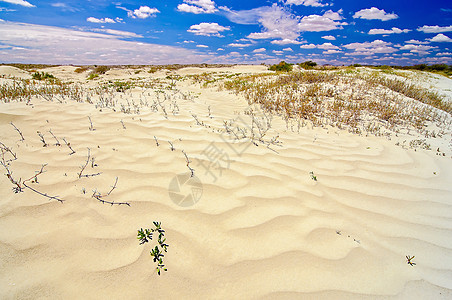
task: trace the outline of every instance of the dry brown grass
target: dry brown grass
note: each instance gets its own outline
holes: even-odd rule
[[[380,129],[388,129],[396,132],[402,127],[411,127],[427,135],[425,128],[429,122],[436,122],[439,126],[446,116],[450,117],[452,111],[450,102],[445,101],[443,97],[436,93],[399,79],[391,79],[376,74],[364,75],[349,70],[345,72],[325,71],[314,71],[294,72],[287,75],[274,75],[270,74],[247,76],[239,76],[223,82],[220,87],[243,95],[250,104],[260,104],[265,111],[275,113],[283,117],[286,121],[297,120],[309,121],[315,126],[331,125],[340,128],[345,128],[354,133],[364,133],[381,134]]]

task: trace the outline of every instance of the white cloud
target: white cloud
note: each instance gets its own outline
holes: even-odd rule
[[[353,18],[360,18],[370,20],[380,20],[385,21],[398,18],[397,14],[392,13],[392,14],[386,12],[375,7],[371,7],[370,9],[363,9],[357,12],[353,15]]]
[[[215,4],[214,2],[210,0],[209,0],[184,0],[183,3],[178,5],[177,8],[179,11],[197,14],[206,13],[213,13],[219,10],[215,8]]]
[[[442,53],[437,53],[436,56],[452,56],[452,53],[450,52],[440,52]]]
[[[51,6],[54,7],[58,8],[64,11],[68,11],[73,12],[79,11],[79,9],[72,7],[65,3],[59,2],[55,3],[52,3]]]
[[[285,48],[284,47],[283,51],[293,52],[293,49],[289,47]]]
[[[335,12],[331,10],[326,11],[323,16],[332,20],[338,21],[343,19],[344,18],[340,15],[344,12],[343,11],[341,8],[338,12]]]
[[[217,23],[208,23],[205,22],[198,24],[190,26],[190,28],[186,31],[192,33],[196,35],[209,36],[213,36],[222,37],[221,33],[219,32],[231,30],[230,29],[230,27],[226,27],[222,26]]]
[[[273,50],[272,52],[277,55],[281,55],[285,53],[282,51],[277,50]]]
[[[103,29],[90,29],[89,31],[97,32],[101,32],[120,37],[127,38],[142,38],[143,36],[132,32],[124,31],[109,29],[105,29],[101,28]]]
[[[321,52],[324,54],[333,54],[342,53],[342,51],[331,49],[329,50]]]
[[[391,43],[380,40],[376,40],[372,42],[355,43],[351,43],[343,46],[344,48],[355,51],[351,53],[349,53],[345,54],[348,55],[370,55],[378,53],[392,53],[397,51],[398,50],[392,47],[391,48]]]
[[[252,51],[254,53],[259,53],[264,52],[267,50],[264,48],[259,48]]]
[[[430,39],[427,39],[431,42],[452,42],[452,39],[447,36],[443,34],[437,34],[437,35]]]
[[[316,47],[316,45],[312,44],[308,44],[300,46],[301,49],[315,49]]]
[[[437,48],[437,47],[425,45],[419,45],[410,44],[400,47],[400,50],[408,50],[412,53],[416,53],[420,55],[425,55],[429,54],[429,50]]]
[[[62,28],[57,27],[13,22],[0,22],[0,45],[10,45],[10,49],[0,49],[0,55],[3,61],[11,61],[27,63],[72,64],[146,64],[177,63],[197,63],[213,61],[214,57],[204,54],[199,54],[192,50],[177,47],[122,40],[120,36]]]
[[[429,42],[424,41],[420,41],[412,39],[411,40],[405,41],[405,43],[412,44],[429,44]]]
[[[327,6],[327,4],[323,4],[318,0],[286,0],[285,4],[292,5],[290,4],[297,5],[302,5],[307,6],[320,7]]]
[[[145,19],[149,17],[155,17],[156,14],[160,12],[159,10],[155,8],[151,8],[147,6],[140,6],[140,8],[133,11],[128,10],[128,16],[132,18],[136,18]]]
[[[235,43],[231,43],[227,45],[230,47],[234,47],[241,48],[252,46],[252,44],[245,44]]]
[[[258,23],[265,29],[261,32],[249,34],[247,37],[251,39],[266,39],[275,38],[295,40],[298,38],[299,34],[297,28],[298,22],[298,18],[285,9],[276,5],[266,8],[262,8],[253,12],[258,15],[257,18]]]
[[[36,6],[32,4],[27,1],[21,0],[0,0],[1,1],[9,3],[23,6],[28,7],[36,7]]]
[[[97,23],[116,23],[115,20],[114,20],[110,18],[104,18],[98,19],[94,17],[89,17],[86,19],[88,22]]]
[[[435,26],[431,26],[425,25],[423,26],[418,28],[417,31],[421,31],[425,33],[435,33],[448,32],[452,31],[452,25],[450,26],[441,27],[436,25]]]
[[[224,49],[222,48],[218,48],[217,51],[224,51]]]
[[[320,49],[327,50],[331,50],[340,49],[339,47],[332,44],[328,42],[329,43],[324,43],[320,45],[315,46]]]
[[[196,45],[196,47],[201,48],[209,48],[209,46],[200,44],[198,45]]]
[[[287,39],[284,39],[280,40],[274,40],[270,42],[273,44],[281,45],[294,44],[302,44],[303,42],[295,40]]]
[[[298,29],[301,33],[301,31],[312,32],[329,31],[337,29],[341,29],[344,28],[340,25],[348,25],[344,22],[337,22],[343,18],[339,15],[341,11],[337,12],[330,11],[325,12],[323,16],[317,15],[312,15],[306,16],[302,18],[298,25]]]
[[[330,40],[336,40],[336,38],[335,37],[331,35],[326,35],[328,36],[322,36],[323,39]]]
[[[394,27],[390,30],[382,29],[372,29],[367,33],[371,35],[384,34],[397,34],[410,32],[411,31],[407,29],[403,29],[403,30],[396,27]]]

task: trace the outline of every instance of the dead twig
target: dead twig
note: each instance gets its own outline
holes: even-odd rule
[[[130,207],[130,203],[126,202],[119,202],[109,201],[102,198],[109,196],[111,193],[116,187],[118,181],[118,177],[117,176],[114,184],[111,188],[109,192],[107,194],[103,195],[96,190],[93,190],[93,194],[92,197],[97,199],[100,202],[104,204],[110,204],[111,206],[116,205],[126,205]]]
[[[158,140],[157,139],[155,135],[154,138],[157,146],[159,146]]]
[[[55,143],[56,146],[61,146],[61,145],[57,137],[52,133],[51,129],[50,128],[49,132],[56,141],[56,145]]]
[[[41,192],[29,186],[24,183],[22,184],[27,188],[40,195],[46,197],[50,199],[48,200],[56,200],[60,202],[61,203],[63,203],[65,200],[62,199],[57,196],[51,196],[46,193]]]
[[[67,142],[65,138],[62,138],[65,143],[70,150],[73,151],[68,155],[71,155],[75,153],[76,153],[72,148],[70,143]]]
[[[23,181],[23,184],[25,184],[25,182],[30,181],[33,183],[38,183],[38,176],[45,172],[44,169],[47,165],[48,164],[44,164],[40,167],[42,168],[38,171],[37,172],[34,176],[30,177],[30,178]]]
[[[92,131],[96,130],[93,126],[93,124],[90,116],[88,116],[90,124],[89,130]]]
[[[172,142],[168,141],[168,142],[170,145],[171,152],[172,151],[176,150],[175,149]]]
[[[86,177],[91,177],[100,175],[103,173],[99,172],[94,174],[83,174],[83,172],[87,166],[90,160],[91,160],[90,149],[91,148],[87,148],[88,150],[88,154],[87,159],[84,165],[81,166],[81,171],[78,173],[79,177],[79,178]],[[93,164],[93,161],[92,162]]]
[[[42,143],[43,143],[43,147],[47,147],[48,145],[45,140],[44,135],[39,131],[37,131],[38,136],[39,136]]]
[[[21,131],[11,122],[10,123],[19,134],[21,138],[20,142],[21,141],[24,141],[25,140],[23,135]]]
[[[189,160],[188,156],[183,149],[182,151],[186,159],[187,164],[186,165],[190,171],[191,172],[191,176],[189,177],[193,177],[194,175],[194,171],[195,171],[194,169],[189,166],[191,165],[189,165],[191,161]]]

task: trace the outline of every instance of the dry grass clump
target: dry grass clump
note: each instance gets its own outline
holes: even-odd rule
[[[371,133],[377,135],[383,134],[382,130],[388,130],[396,132],[405,127],[413,128],[425,134],[429,134],[425,128],[428,122],[435,122],[438,127],[451,113],[451,105],[436,93],[397,79],[390,79],[376,75],[364,75],[350,71],[341,72],[327,71],[305,71],[303,72],[293,72],[286,75],[274,75],[268,74],[248,76],[239,76],[223,82],[220,88],[231,90],[238,94],[242,94],[250,104],[257,103],[266,111],[278,114],[284,118],[288,124],[294,120],[298,123],[299,128],[308,121],[315,126],[331,125],[340,128],[344,128],[355,133]]]
[[[444,97],[435,92],[433,92],[410,83],[409,82],[396,79],[385,78],[381,76],[368,76],[364,78],[367,82],[384,86],[394,91],[421,102],[427,104],[444,111],[452,115],[452,105],[450,102],[444,101]]]

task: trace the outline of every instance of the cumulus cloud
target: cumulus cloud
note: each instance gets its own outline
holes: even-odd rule
[[[370,9],[363,9],[357,12],[353,15],[353,18],[360,18],[370,20],[377,20],[386,21],[398,18],[397,14],[391,13],[387,13],[383,10],[381,10],[375,7],[371,7]]]
[[[231,43],[227,45],[230,47],[234,47],[241,48],[252,46],[252,44],[245,44],[235,43]]]
[[[252,51],[254,53],[259,53],[264,52],[267,50],[264,48],[259,48]]]
[[[298,18],[285,9],[276,5],[274,5],[271,7],[264,8],[254,12],[258,14],[257,22],[263,27],[263,32],[252,33],[246,37],[252,39],[266,39],[275,38],[295,40],[298,38],[299,34],[297,28],[298,22]]]
[[[196,47],[201,48],[209,48],[209,46],[201,44],[197,45],[196,46]]]
[[[286,0],[285,3],[285,4],[292,5],[302,5],[307,6],[320,7],[327,6],[327,4],[322,4],[321,1],[317,0]]]
[[[274,40],[270,42],[273,44],[281,45],[296,44],[302,44],[303,42],[295,40],[287,39],[284,39],[280,40]]]
[[[329,43],[324,43],[320,45],[315,46],[320,49],[327,50],[333,50],[340,49],[339,47],[332,44],[328,42]]]
[[[342,53],[342,51],[331,49],[329,50],[321,52],[324,54],[333,54]]]
[[[214,2],[210,0],[184,0],[183,3],[178,5],[177,8],[179,11],[197,14],[206,13],[213,13],[217,11],[218,11]]]
[[[316,47],[316,45],[312,44],[308,44],[300,46],[301,49],[315,49]]]
[[[160,12],[159,10],[155,8],[151,8],[147,6],[140,6],[139,9],[136,9],[132,11],[130,10],[128,10],[128,16],[132,18],[136,18],[145,19],[149,17],[155,17],[156,14]]]
[[[390,47],[393,45],[391,43],[380,40],[376,40],[372,42],[355,43],[351,43],[343,46],[345,48],[354,51],[351,53],[347,53],[350,55],[370,55],[378,53],[392,53],[398,51],[394,47]]]
[[[420,41],[412,39],[411,40],[405,41],[405,43],[412,44],[429,44],[429,42],[424,41]]]
[[[226,27],[222,26],[217,23],[208,23],[204,22],[199,24],[198,24],[190,26],[190,28],[186,31],[192,33],[193,33],[197,35],[207,36],[211,36],[224,37],[219,33],[221,32],[230,30],[230,27]]]
[[[384,29],[373,29],[369,30],[368,34],[372,35],[383,34],[397,34],[410,32],[411,31],[407,29],[403,29],[403,30],[396,27],[394,27],[390,30]]]
[[[312,32],[329,31],[339,29],[343,29],[342,25],[348,25],[344,22],[339,22],[342,18],[340,14],[341,11],[337,12],[334,12],[330,10],[326,12],[321,16],[319,15],[312,15],[306,16],[302,18],[298,25],[298,31]]]
[[[437,34],[437,35],[430,39],[427,39],[431,42],[452,42],[452,39],[447,36],[443,34]]]
[[[88,22],[97,23],[116,23],[115,20],[114,20],[110,18],[103,18],[99,19],[94,17],[89,17],[86,19]]]
[[[441,53],[437,53],[436,56],[452,56],[452,53],[450,52],[439,52]]]
[[[336,38],[335,37],[331,35],[326,35],[328,36],[322,36],[323,39],[330,40],[336,40]]]
[[[289,47],[285,48],[284,47],[283,51],[293,52],[293,49]]]
[[[27,1],[21,0],[0,0],[1,1],[13,4],[20,5],[26,7],[36,7],[36,6],[32,4]]]
[[[416,53],[420,55],[425,55],[429,54],[429,50],[437,48],[437,47],[425,45],[421,45],[410,44],[400,47],[400,50],[408,50],[412,53]]]
[[[10,46],[6,49],[0,49],[0,55],[4,61],[13,61],[27,63],[72,64],[152,64],[175,63],[199,63],[215,60],[212,56],[205,54],[199,54],[192,50],[176,47],[139,42],[123,40],[121,36],[95,32],[89,32],[56,27],[5,21],[0,23],[0,44]]]
[[[452,25],[443,27],[435,25],[433,26],[424,25],[424,26],[418,28],[417,31],[420,31],[426,33],[435,33],[448,32],[452,31]]]

